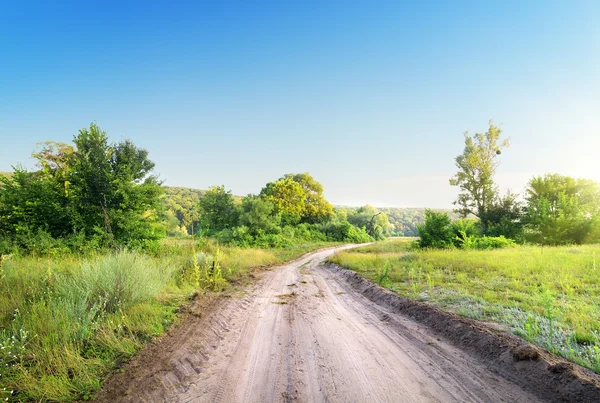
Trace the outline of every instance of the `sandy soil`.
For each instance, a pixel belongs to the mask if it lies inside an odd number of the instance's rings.
[[[507,377],[496,361],[468,353],[449,337],[421,322],[411,319],[392,304],[382,304],[369,295],[360,279],[353,283],[346,272],[319,265],[335,250],[326,250],[309,255],[289,264],[264,273],[248,290],[226,297],[203,299],[190,309],[184,322],[144,350],[119,374],[110,379],[96,400],[102,402],[297,402],[533,402],[559,399],[536,389],[544,386],[534,385],[529,389],[519,382],[519,377]],[[517,366],[529,362],[514,358]]]

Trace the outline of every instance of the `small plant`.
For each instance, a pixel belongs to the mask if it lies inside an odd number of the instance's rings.
[[[194,284],[196,288],[200,288],[200,267],[196,253],[195,254],[195,250],[193,253],[193,266],[195,283]]]
[[[221,252],[219,248],[217,249],[211,263],[208,259],[205,263],[205,269],[204,271],[205,275],[202,281],[204,287],[210,290],[215,291],[221,291],[225,289],[227,282],[223,277],[220,262]]]
[[[542,305],[544,308],[547,318],[549,322],[549,344],[552,350],[554,350],[554,335],[555,331],[554,327],[554,298],[552,293],[547,287],[543,287],[541,295],[542,299]]]
[[[427,285],[431,295],[434,291],[434,282],[432,277],[431,274],[427,273],[426,275]]]
[[[377,283],[381,286],[385,286],[385,283],[387,283],[389,279],[389,274],[391,266],[390,262],[386,260],[386,262],[383,267],[384,268],[378,268],[378,276]]]

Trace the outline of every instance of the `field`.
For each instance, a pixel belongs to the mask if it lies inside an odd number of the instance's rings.
[[[402,295],[440,306],[465,316],[501,324],[501,327],[566,358],[600,373],[600,260],[600,246],[544,247],[522,246],[498,250],[416,250],[411,247],[412,239],[391,239],[386,241],[334,255],[330,260],[344,267],[355,271]]]
[[[287,261],[314,249],[335,245],[331,243],[297,245],[291,248],[269,249],[244,249],[218,246],[211,242],[198,243],[188,240],[166,241],[157,254],[149,255],[125,251],[82,256],[78,255],[3,257],[0,266],[0,352],[0,396],[3,401],[62,401],[85,400],[91,398],[105,379],[151,340],[162,333],[177,320],[177,311],[198,293],[223,292],[244,285],[254,270]]]

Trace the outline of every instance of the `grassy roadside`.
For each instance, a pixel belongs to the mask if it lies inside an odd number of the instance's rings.
[[[148,341],[164,332],[177,318],[178,309],[197,293],[218,292],[246,283],[254,270],[288,261],[310,251],[334,245],[330,243],[309,243],[281,249],[244,249],[232,247],[219,247],[211,242],[198,243],[188,240],[171,240],[153,255],[125,251],[85,256],[67,255],[53,258],[31,256],[6,258],[0,267],[0,351],[0,399],[7,401],[71,401],[91,398],[108,376],[139,351]]]
[[[411,240],[393,239],[360,248],[341,252],[332,257],[331,261],[354,271],[402,295],[440,306],[467,317],[504,324],[512,332],[535,344],[600,373],[600,259],[600,246],[552,247],[541,248],[528,246],[486,251],[470,250],[437,250],[419,251],[410,249]]]

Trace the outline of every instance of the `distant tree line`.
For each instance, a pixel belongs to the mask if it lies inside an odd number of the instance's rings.
[[[389,236],[391,227],[385,214],[370,206],[366,206],[356,209],[335,208],[324,198],[322,185],[306,172],[299,174],[287,174],[275,181],[267,183],[258,195],[249,195],[238,200],[222,186],[211,187],[199,200],[199,231],[201,235],[214,237],[220,241],[245,246],[277,247],[290,245],[299,241],[367,242],[384,238]]]
[[[461,219],[453,222],[447,214],[427,211],[425,223],[418,227],[421,247],[449,247],[478,248],[502,247],[517,243],[529,242],[546,245],[595,243],[600,241],[600,184],[591,180],[574,178],[558,174],[550,174],[532,177],[522,195],[511,193],[501,196],[494,181],[494,175],[499,164],[498,157],[509,144],[507,139],[501,139],[502,130],[491,122],[486,133],[477,133],[472,137],[465,133],[465,149],[455,160],[458,171],[450,180],[450,184],[459,187],[461,191],[455,203]]]

